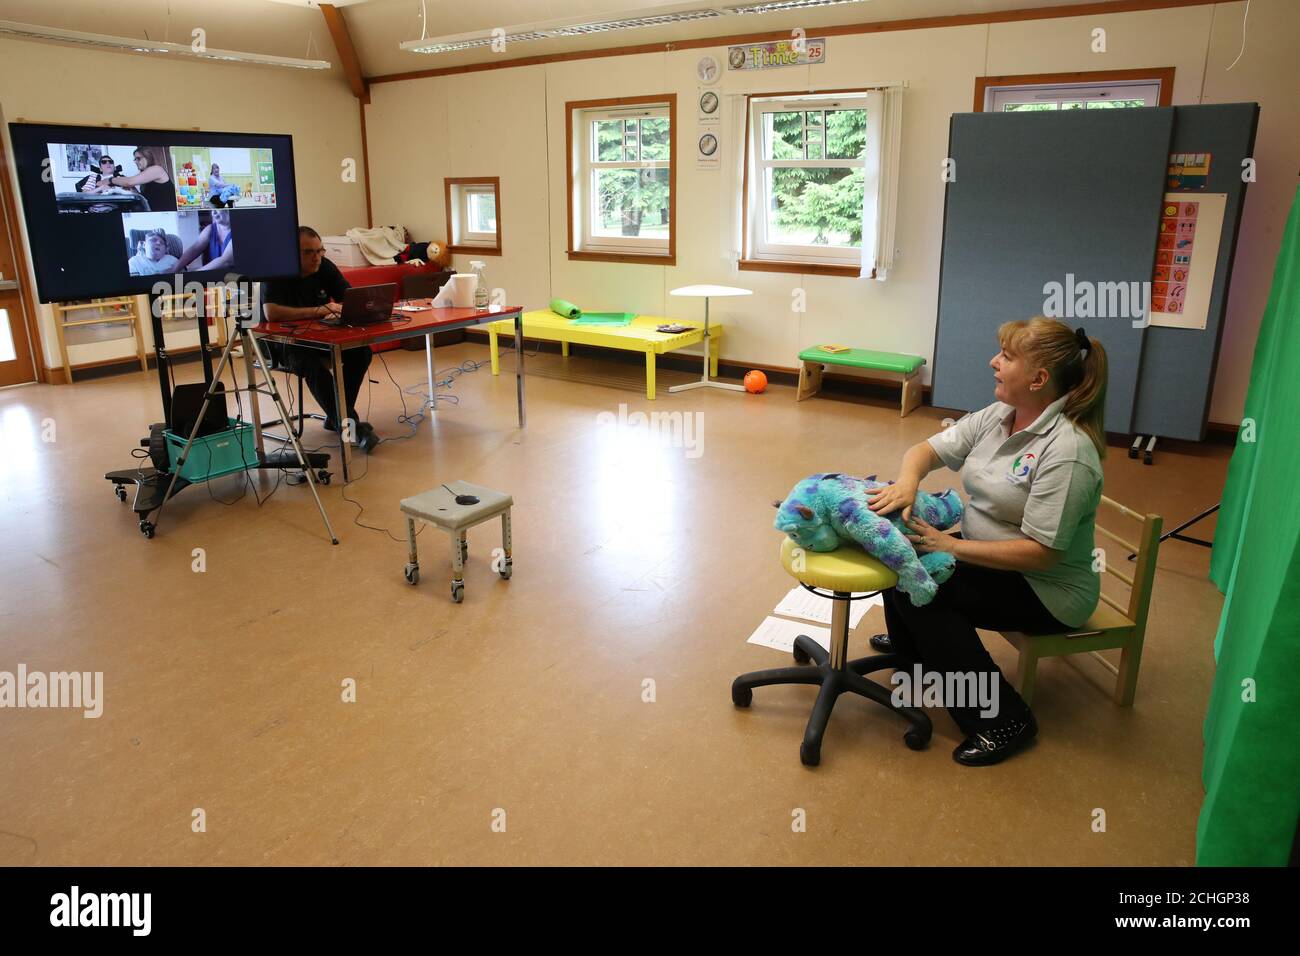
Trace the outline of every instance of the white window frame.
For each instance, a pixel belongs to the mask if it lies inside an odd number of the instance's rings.
[[[1088,103],[1125,99],[1142,99],[1144,106],[1151,107],[1159,105],[1161,90],[1161,80],[1148,80],[1104,82],[1100,84],[1079,83],[1073,84],[1037,84],[986,88],[985,94],[985,112],[1004,112],[1007,104],[1034,103],[1050,103],[1056,111],[1063,102],[1083,102],[1083,109],[1088,109]]]
[[[495,177],[474,178],[465,177],[455,181],[449,177],[447,182],[448,244],[451,251],[468,251],[497,255],[501,253],[501,201],[499,179]],[[471,230],[470,202],[472,197],[477,195],[491,196],[494,200],[496,217],[496,231]]]
[[[467,245],[495,246],[497,242],[497,231],[482,231],[471,228],[473,218],[470,207],[472,198],[476,196],[490,196],[494,204],[494,221],[495,217],[496,191],[492,186],[485,184],[465,184],[460,189],[460,200],[458,204],[459,221],[458,226],[459,233],[456,245]]]
[[[671,159],[673,155],[672,143],[677,131],[673,129],[672,111],[668,103],[650,103],[618,107],[575,110],[575,122],[580,124],[579,134],[575,138],[575,215],[578,221],[579,252],[668,256],[670,252],[670,238],[675,224],[669,219],[669,235],[662,238],[593,235],[591,227],[593,215],[598,203],[597,172],[606,169],[662,169],[667,171],[670,193],[670,211],[673,185]],[[597,122],[661,116],[669,122],[669,160],[599,161],[595,159],[594,127]]]
[[[767,235],[768,219],[767,170],[777,168],[863,168],[865,184],[866,155],[858,159],[784,160],[768,160],[763,157],[764,113],[842,109],[868,109],[868,96],[863,94],[812,95],[804,97],[758,98],[751,99],[749,120],[750,134],[747,149],[748,176],[747,215],[748,230],[746,258],[751,260],[861,267],[863,246],[867,245],[865,233],[859,247],[783,244],[770,241]],[[879,151],[881,144],[868,134],[865,152]]]

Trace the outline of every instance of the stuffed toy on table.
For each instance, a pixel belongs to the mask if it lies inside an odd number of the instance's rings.
[[[930,603],[939,585],[950,577],[956,564],[952,553],[932,552],[919,556],[906,535],[912,532],[903,525],[901,509],[886,517],[869,510],[869,499],[893,482],[877,482],[874,476],[863,478],[834,473],[813,475],[800,481],[777,507],[775,527],[802,547],[813,552],[832,552],[844,542],[854,541],[898,575],[898,589],[907,594],[915,607]],[[957,492],[951,489],[940,495],[917,492],[912,512],[938,530],[949,530],[961,520],[963,506]]]

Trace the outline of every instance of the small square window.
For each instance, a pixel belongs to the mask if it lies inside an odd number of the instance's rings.
[[[501,211],[499,177],[466,178],[445,178],[446,206],[447,210],[449,251],[501,255]]]

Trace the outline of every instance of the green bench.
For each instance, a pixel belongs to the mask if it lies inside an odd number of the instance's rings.
[[[926,360],[920,356],[863,349],[856,349],[835,353],[823,351],[820,347],[814,346],[799,352],[800,366],[797,400],[801,401],[816,394],[821,388],[823,370],[826,365],[837,365],[889,373],[901,377],[902,389],[900,417],[904,417],[920,404],[922,391],[921,370]]]

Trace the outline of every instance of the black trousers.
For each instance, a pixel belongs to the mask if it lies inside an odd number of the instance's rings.
[[[336,412],[336,393],[331,353],[303,346],[272,343],[277,363],[287,370],[302,376],[308,389],[320,407],[331,421],[338,423],[339,417]],[[369,347],[343,350],[342,365],[347,412],[345,417],[360,423],[356,408],[356,401],[373,356]]]
[[[920,665],[924,673],[990,675],[982,680],[999,681],[998,714],[981,718],[979,705],[946,708],[962,732],[969,736],[1011,719],[1025,719],[1030,709],[1000,671],[983,644],[975,628],[1021,631],[1027,633],[1052,633],[1069,629],[1047,610],[1022,574],[1014,571],[995,570],[958,562],[951,578],[939,586],[936,597],[926,606],[915,607],[908,596],[895,588],[883,592],[886,623],[895,651],[907,660]]]

